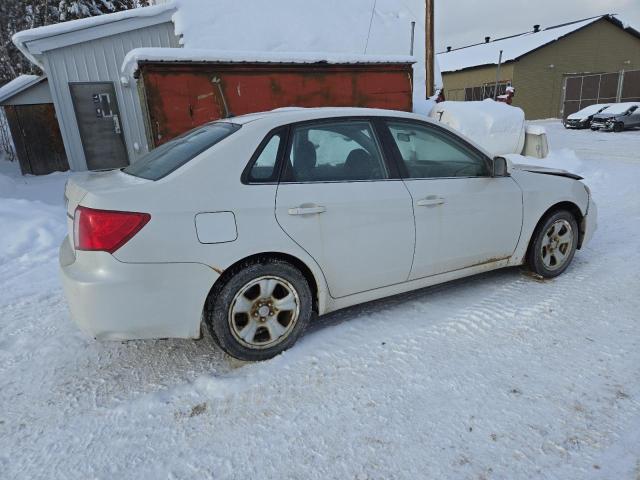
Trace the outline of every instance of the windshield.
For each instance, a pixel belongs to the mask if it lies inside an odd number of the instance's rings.
[[[609,107],[604,113],[607,114],[617,114],[617,115],[626,113],[629,109],[636,105],[635,104],[629,103],[623,103],[619,104],[615,104]]]
[[[215,122],[197,128],[174,139],[144,155],[139,161],[122,170],[130,175],[155,181],[165,177],[236,131],[241,128],[240,125],[222,122]]]

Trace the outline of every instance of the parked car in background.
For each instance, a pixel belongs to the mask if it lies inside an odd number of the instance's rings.
[[[626,130],[640,127],[640,103],[634,102],[626,102],[612,105],[603,112],[594,116],[591,125],[591,130],[601,130],[619,132]]]
[[[590,128],[594,115],[600,114],[608,108],[612,104],[596,104],[587,107],[573,114],[569,115],[564,122],[564,126],[567,128],[576,129],[583,129]]]
[[[159,147],[142,160],[121,170],[72,176],[65,189],[69,232],[60,249],[60,262],[64,289],[74,321],[97,339],[123,340],[172,337],[200,338],[203,323],[224,351],[243,360],[265,360],[292,346],[312,318],[345,307],[508,266],[526,264],[539,275],[549,278],[562,274],[570,264],[576,251],[588,243],[596,227],[597,208],[581,178],[561,170],[512,165],[506,158],[494,157],[447,127],[416,114],[384,110],[331,108],[323,109],[291,109],[248,115],[207,124]]]

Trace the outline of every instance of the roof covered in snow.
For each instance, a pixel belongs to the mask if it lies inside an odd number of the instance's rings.
[[[79,36],[76,32],[97,31],[104,26],[143,17],[169,17],[175,25],[175,31],[186,51],[181,55],[202,60],[225,60],[232,54],[239,58],[257,60],[257,52],[269,52],[269,61],[278,56],[299,59],[305,56],[307,61],[329,60],[342,54],[353,58],[364,55],[371,56],[368,62],[377,62],[380,57],[408,57],[411,51],[412,25],[415,21],[414,55],[416,59],[414,72],[415,98],[424,100],[425,70],[424,32],[425,0],[305,0],[275,0],[267,3],[262,0],[156,0],[160,5],[142,8],[21,32],[14,36],[14,41],[27,57],[38,64],[36,44],[50,43],[52,36],[68,35]],[[170,61],[180,54],[167,49],[161,52]],[[441,86],[440,73],[436,72],[436,83]],[[142,52],[136,52],[129,60],[134,60]],[[220,51],[228,52],[227,56],[221,57]],[[160,60],[156,51],[154,60]]]
[[[166,4],[128,10],[124,11],[54,24],[23,31],[17,33],[11,38],[19,50],[36,65],[42,66],[38,56],[43,49],[29,45],[43,40],[58,48],[63,45],[51,42],[51,38],[67,37],[66,44],[72,44],[118,33],[113,28],[123,27],[128,30],[141,27],[140,22],[151,24],[159,22],[170,21],[172,13],[176,10],[173,1]]]
[[[599,21],[605,19],[634,35],[640,38],[640,32],[621,21],[613,15],[603,15],[543,29],[537,32],[531,31],[495,40],[485,43],[476,44],[440,53],[436,55],[442,72],[452,72],[489,65],[498,65],[500,51],[503,51],[503,63],[515,61],[524,56],[546,46]]]
[[[334,64],[412,64],[417,61],[414,57],[407,55],[366,55],[314,52],[257,52],[213,50],[182,48],[142,48],[132,50],[125,58],[122,68],[123,74],[133,76],[140,62],[200,62],[223,63],[265,63],[298,64],[323,63]]]
[[[0,103],[4,102],[33,86],[47,79],[43,76],[31,75],[21,75],[0,88]]]

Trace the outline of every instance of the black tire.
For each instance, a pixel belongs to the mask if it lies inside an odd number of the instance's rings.
[[[625,128],[624,123],[620,122],[616,122],[613,127],[613,131],[617,133],[623,132]]]
[[[269,359],[292,347],[305,330],[313,314],[313,301],[310,287],[303,274],[295,267],[284,261],[272,259],[266,259],[260,262],[246,265],[231,274],[227,281],[212,290],[205,309],[205,320],[215,341],[226,353],[238,359],[248,361],[261,361]],[[277,302],[277,294],[284,295],[291,289],[295,290],[294,299],[299,310],[295,319],[293,313],[283,311],[263,317],[258,316],[258,308],[263,301],[260,282],[265,280],[265,276],[267,280],[274,280],[277,285],[269,298]],[[276,320],[287,331],[277,338],[277,343],[271,344],[271,330],[267,324]],[[242,337],[242,325],[246,320],[246,327],[251,323],[258,326],[246,344]],[[255,313],[233,313],[242,301],[251,303],[250,311]],[[258,294],[255,299],[249,299],[244,293],[252,293],[250,288],[257,289]],[[246,289],[253,282],[259,284]],[[287,316],[293,325],[287,324]],[[267,342],[261,345],[257,345],[260,341]],[[283,321],[281,314],[286,314]]]
[[[562,274],[570,265],[576,252],[579,239],[579,231],[578,224],[573,214],[566,210],[558,210],[545,217],[538,225],[531,240],[530,249],[528,253],[527,262],[530,269],[535,273],[545,278],[554,278]],[[563,233],[567,228],[571,228],[571,241],[556,247],[556,242],[551,246],[546,246],[546,242],[557,237],[559,233]],[[551,227],[555,225],[559,230],[550,235]],[[562,255],[563,257],[562,262],[557,260]],[[567,245],[566,251],[562,248]]]

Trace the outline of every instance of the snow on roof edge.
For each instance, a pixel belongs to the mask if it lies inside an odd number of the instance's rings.
[[[0,88],[0,103],[1,103],[9,99],[31,87],[38,84],[46,79],[46,76],[30,75],[20,75]]]
[[[509,63],[517,60],[523,56],[533,52],[597,22],[603,19],[608,19],[633,35],[640,37],[640,32],[630,27],[625,27],[623,22],[613,14],[605,14],[549,27],[537,32],[526,32],[495,39],[488,43],[483,42],[462,47],[448,51],[438,53],[437,57],[441,64],[442,73],[449,73],[492,65],[497,65],[500,47],[506,51],[503,57],[503,63]],[[490,50],[493,55],[488,59],[486,55],[482,55],[482,50]],[[530,40],[541,38],[541,42],[534,42]],[[517,46],[523,44],[529,43],[528,47]]]
[[[121,71],[124,75],[132,77],[138,69],[138,64],[145,61],[166,62],[196,62],[229,63],[297,63],[303,64],[310,63],[349,64],[398,63],[408,63],[413,64],[417,61],[415,57],[399,55],[369,55],[315,52],[256,52],[177,48],[139,48],[130,51],[124,59]]]
[[[12,36],[12,42],[33,64],[43,67],[41,63],[29,50],[27,43],[51,37],[75,32],[133,18],[146,18],[160,15],[168,11],[175,10],[176,6],[173,0],[165,4],[146,7],[135,8],[114,13],[96,16],[48,25],[18,32]]]

